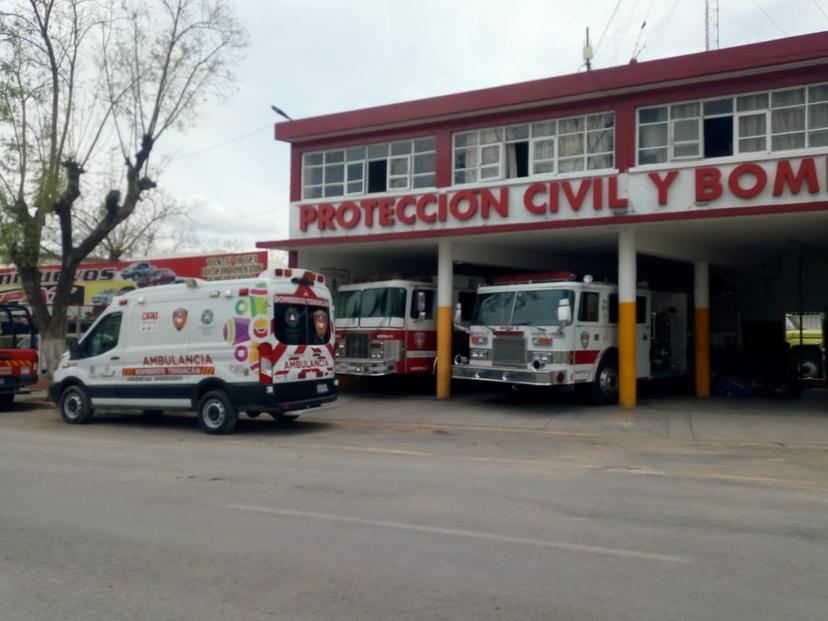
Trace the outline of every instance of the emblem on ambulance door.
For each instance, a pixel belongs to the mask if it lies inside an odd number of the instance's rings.
[[[589,346],[590,337],[588,332],[585,331],[580,333],[580,340],[583,348],[585,349]]]
[[[314,325],[317,336],[321,339],[324,339],[327,333],[328,329],[328,318],[327,313],[323,310],[318,310],[313,314],[314,321]]]
[[[285,313],[285,320],[288,326],[292,328],[296,327],[299,322],[299,315],[297,309],[293,307],[289,307]]]
[[[209,325],[213,322],[214,316],[214,312],[210,309],[206,309],[202,311],[200,318],[203,325]]]
[[[174,327],[177,331],[181,331],[185,326],[187,321],[188,311],[183,308],[178,308],[173,311],[172,319]]]

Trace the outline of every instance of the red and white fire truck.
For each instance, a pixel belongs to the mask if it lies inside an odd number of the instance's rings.
[[[24,307],[12,302],[12,304],[0,304],[0,409],[10,407],[16,394],[22,392],[28,386],[37,382],[38,376],[38,359],[34,326],[29,311]]]
[[[618,290],[615,284],[594,281],[589,275],[580,280],[570,271],[495,278],[492,285],[480,286],[469,330],[469,356],[457,355],[454,360],[453,377],[459,379],[499,382],[514,385],[585,387],[595,403],[615,403],[618,395]],[[660,293],[641,288],[637,292],[636,314],[637,374],[640,379],[686,374],[687,370],[687,295],[683,293]]]
[[[436,286],[431,280],[424,278],[415,280],[395,279],[344,285],[340,286],[335,308],[336,348],[336,370],[337,374],[372,376],[399,374],[433,374],[436,361],[437,338],[436,325]],[[467,288],[454,288],[453,305],[459,302],[472,308],[477,283],[476,279],[468,279]],[[465,351],[468,347],[468,341],[463,331],[456,331],[455,351]]]

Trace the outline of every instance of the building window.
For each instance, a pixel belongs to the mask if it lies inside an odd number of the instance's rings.
[[[614,163],[614,112],[605,113],[505,127],[484,129],[454,134],[454,183],[461,184],[502,179],[518,178],[559,173],[575,173],[580,171],[613,169]]]
[[[423,138],[303,154],[303,199],[327,198],[435,187],[435,138]]]
[[[739,154],[775,152],[828,146],[828,84],[824,84],[654,107],[638,109],[638,165],[655,164],[692,159],[725,157]]]

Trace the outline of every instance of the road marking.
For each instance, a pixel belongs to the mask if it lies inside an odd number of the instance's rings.
[[[431,534],[463,537],[473,539],[538,547],[549,549],[563,550],[652,561],[659,561],[686,564],[695,563],[691,558],[649,552],[548,540],[520,537],[460,529],[439,527],[408,523],[367,519],[349,516],[247,505],[230,504],[227,509],[288,517],[306,518],[331,522],[335,522]]]

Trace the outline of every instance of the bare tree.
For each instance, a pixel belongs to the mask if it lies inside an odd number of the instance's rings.
[[[247,41],[226,0],[10,0],[0,15],[0,245],[15,265],[41,335],[44,358],[51,372],[65,347],[66,307],[75,272],[82,261],[99,247],[157,185],[150,173],[150,158],[160,138],[172,130],[183,130],[192,124],[197,107],[227,84],[232,76],[230,71]],[[87,173],[101,166],[108,145],[115,145],[123,164],[123,182],[90,202],[101,206],[83,223],[75,208],[87,187]],[[51,309],[41,295],[38,261],[47,220],[55,218],[58,226],[61,274]]]

